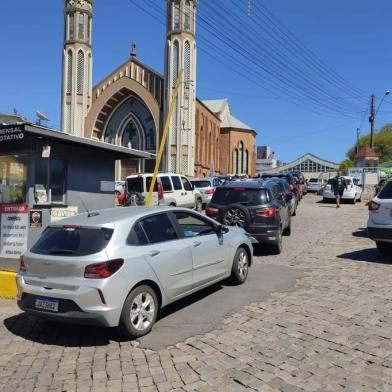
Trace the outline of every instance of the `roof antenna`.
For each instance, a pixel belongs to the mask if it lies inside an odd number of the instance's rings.
[[[97,216],[100,215],[99,212],[91,212],[87,207],[84,201],[80,195],[79,197],[84,207],[88,214],[87,216],[90,218],[91,217]]]

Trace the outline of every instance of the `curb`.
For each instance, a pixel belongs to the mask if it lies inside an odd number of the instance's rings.
[[[16,299],[17,295],[16,274],[15,272],[3,271],[0,270],[0,298],[12,299]]]

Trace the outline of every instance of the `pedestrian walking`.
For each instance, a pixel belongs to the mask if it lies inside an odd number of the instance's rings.
[[[332,183],[332,190],[335,196],[336,200],[336,208],[340,208],[340,205],[343,194],[345,189],[347,189],[347,186],[345,178],[343,176],[342,177],[340,172],[338,172],[336,177],[333,178]]]

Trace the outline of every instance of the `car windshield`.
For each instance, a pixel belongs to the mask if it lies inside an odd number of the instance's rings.
[[[36,244],[32,247],[31,252],[36,254],[47,255],[76,256],[85,256],[97,253],[103,250],[107,245],[112,237],[113,229],[101,228],[66,227],[48,227]]]
[[[262,189],[249,189],[238,187],[231,187],[229,188],[219,188],[214,194],[211,202],[220,205],[228,205],[233,204],[256,205],[265,204],[267,201],[267,194],[266,190]]]
[[[206,180],[201,180],[199,181],[192,181],[193,185],[197,188],[203,188],[210,187],[211,185],[210,181]]]
[[[312,178],[308,181],[310,182],[314,183],[312,182],[317,183],[318,181],[318,179]]]
[[[127,181],[127,187],[129,193],[134,192],[143,193],[143,178],[141,177],[134,177],[132,178],[128,178]]]
[[[389,181],[383,188],[380,192],[377,197],[380,199],[392,199],[392,181]]]

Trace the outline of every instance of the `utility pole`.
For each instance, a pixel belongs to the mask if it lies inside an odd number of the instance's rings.
[[[359,140],[360,130],[361,129],[357,128],[357,138],[356,151],[357,156],[359,152]]]
[[[370,145],[373,150],[374,146],[374,131],[375,113],[375,96],[376,95],[372,94],[371,98],[370,115],[369,120],[371,127],[371,138]]]

